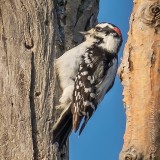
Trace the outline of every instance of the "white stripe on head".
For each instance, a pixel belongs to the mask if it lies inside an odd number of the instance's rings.
[[[96,27],[99,27],[104,28],[108,26],[109,28],[113,29],[114,28],[111,24],[105,23],[99,23],[101,24],[97,24]]]

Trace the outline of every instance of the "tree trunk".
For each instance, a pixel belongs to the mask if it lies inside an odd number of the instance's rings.
[[[160,95],[160,0],[135,0],[134,5],[133,12],[130,21],[130,26],[129,37],[127,43],[125,47],[123,59],[121,65],[119,69],[119,73],[124,89],[123,93],[124,97],[124,102],[126,109],[127,122],[123,148],[120,155],[120,160],[160,160]]]
[[[53,146],[52,141],[53,137],[52,132],[53,125],[59,114],[55,109],[58,102],[61,91],[57,81],[54,69],[54,60],[67,50],[78,44],[82,41],[82,36],[77,32],[86,30],[95,25],[97,18],[99,0],[79,0],[77,1],[67,0],[0,0],[0,160],[15,160],[42,160],[68,159],[68,147],[64,154],[57,155],[56,151]]]

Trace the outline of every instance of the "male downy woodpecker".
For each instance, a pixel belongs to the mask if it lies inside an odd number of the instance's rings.
[[[105,94],[110,90],[113,85],[115,78],[117,70],[117,55],[122,42],[122,36],[120,30],[115,25],[108,23],[100,23],[90,30],[82,33],[85,37],[85,41],[79,45],[66,52],[60,57],[56,61],[56,69],[60,80],[60,84],[63,91],[62,95],[60,99],[60,103],[59,107],[63,109],[63,111],[60,117],[54,126],[53,131],[53,142],[57,142],[60,148],[64,144],[72,130],[72,129],[76,132],[80,127],[79,134],[82,132],[87,122],[97,108],[98,105],[102,100]],[[84,117],[84,119],[81,128],[80,123]]]

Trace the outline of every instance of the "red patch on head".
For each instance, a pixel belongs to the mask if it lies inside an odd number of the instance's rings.
[[[116,27],[114,27],[114,31],[116,31],[116,33],[120,36],[122,36],[120,29]]]

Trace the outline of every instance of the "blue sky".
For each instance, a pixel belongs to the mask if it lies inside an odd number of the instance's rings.
[[[99,106],[97,110],[87,124],[87,125],[80,137],[78,137],[78,134],[72,133],[70,137],[70,160],[118,160],[119,154],[122,148],[123,142],[123,137],[125,129],[125,110],[123,106],[122,99],[123,99],[122,92],[122,87],[119,79],[117,76],[114,86],[106,96],[102,102]],[[129,20],[132,9],[132,0],[100,0],[100,7],[99,14],[98,18],[99,22],[108,22],[112,23],[116,25],[121,29],[123,37],[123,43],[121,49],[119,53],[119,60],[121,56],[122,57],[124,46],[127,39],[127,35],[129,24]]]

